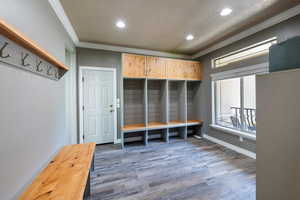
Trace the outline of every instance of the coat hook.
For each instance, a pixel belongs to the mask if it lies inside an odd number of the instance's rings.
[[[38,61],[40,62],[36,65],[36,68],[37,72],[42,72],[44,70],[40,68],[40,66],[42,63],[42,61]]]
[[[47,75],[52,76],[54,74],[51,74],[52,67],[50,66],[48,66],[47,73]]]
[[[60,76],[59,71],[57,68],[56,71],[55,76],[58,80]]]
[[[3,58],[8,58],[11,56],[8,54],[4,56],[3,53],[3,51],[7,46],[9,43],[7,42],[6,41],[2,47],[1,46],[0,53],[0,57]]]
[[[25,56],[23,56],[24,54],[22,51],[22,60],[21,58],[22,65],[26,67],[31,65],[27,63],[25,65],[25,60],[29,55],[30,54],[26,53]]]

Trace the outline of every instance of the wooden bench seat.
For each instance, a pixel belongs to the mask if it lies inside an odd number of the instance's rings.
[[[22,200],[39,200],[43,199],[60,200],[82,200],[84,196],[89,195],[90,191],[90,168],[93,167],[94,159],[95,143],[88,143],[82,144],[70,145],[63,147],[55,157],[39,175],[38,175],[21,196],[19,199]]]

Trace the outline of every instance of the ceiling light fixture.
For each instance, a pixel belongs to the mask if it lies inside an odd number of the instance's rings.
[[[220,13],[221,16],[227,16],[231,14],[232,13],[232,9],[228,8],[224,8]]]
[[[191,34],[190,34],[186,36],[186,40],[188,40],[189,41],[194,39],[194,36]]]
[[[126,26],[125,22],[121,20],[120,20],[116,22],[116,26],[121,29],[125,28]]]

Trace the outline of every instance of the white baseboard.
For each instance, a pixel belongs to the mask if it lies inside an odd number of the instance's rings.
[[[118,139],[114,141],[114,144],[120,144],[121,143],[121,139]]]
[[[232,150],[247,156],[251,158],[256,159],[256,153],[254,153],[250,151],[244,149],[231,144],[218,139],[210,136],[206,134],[203,134],[203,136],[205,139],[210,140],[210,141],[226,147]]]

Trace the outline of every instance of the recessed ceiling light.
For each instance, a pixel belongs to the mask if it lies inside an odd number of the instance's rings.
[[[194,36],[191,34],[190,34],[186,36],[186,40],[188,40],[189,41],[194,39]]]
[[[116,25],[117,27],[122,29],[126,27],[126,25],[124,21],[120,20],[116,22]]]
[[[220,13],[221,16],[227,16],[231,14],[232,13],[232,9],[228,8],[224,8]]]

